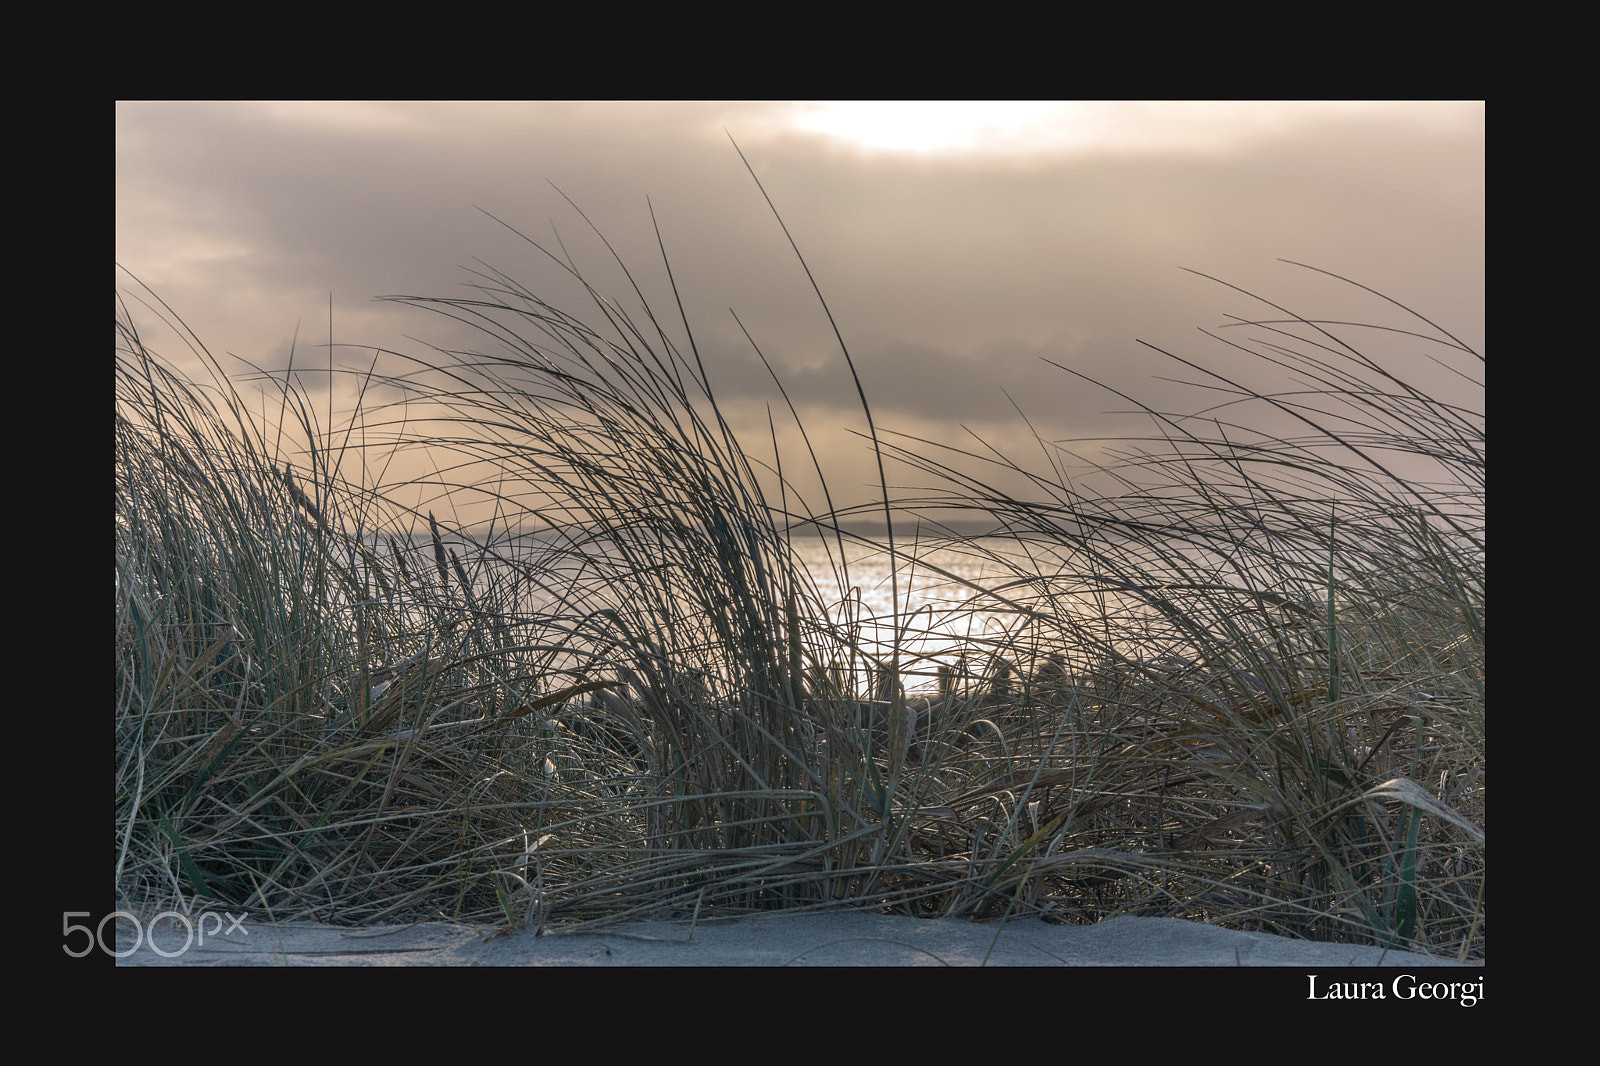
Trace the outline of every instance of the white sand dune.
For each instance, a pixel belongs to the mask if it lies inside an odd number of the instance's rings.
[[[127,966],[892,966],[1221,966],[1318,968],[1451,966],[1450,960],[1372,947],[1303,941],[1268,934],[1232,931],[1176,919],[1120,917],[1089,926],[1055,925],[1036,919],[984,924],[956,919],[926,920],[853,911],[774,914],[700,923],[649,921],[574,933],[518,929],[496,936],[494,930],[441,923],[358,929],[303,923],[268,925],[248,921],[219,930],[208,927],[205,938],[172,916],[155,923],[153,933],[119,922],[118,965]]]

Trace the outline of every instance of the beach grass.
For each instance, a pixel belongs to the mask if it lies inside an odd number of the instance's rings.
[[[1064,445],[1041,439],[1038,468],[984,450],[961,454],[879,428],[854,370],[889,527],[878,546],[928,573],[934,547],[984,553],[1009,575],[970,601],[1016,622],[974,637],[939,674],[909,650],[923,618],[894,611],[886,641],[821,597],[792,549],[797,531],[856,540],[825,493],[810,510],[780,471],[820,470],[811,454],[772,456],[779,437],[741,442],[721,409],[682,312],[632,314],[591,287],[592,305],[566,311],[490,271],[470,299],[411,300],[481,328],[483,349],[397,357],[349,375],[355,409],[321,412],[299,375],[228,372],[189,336],[207,372],[196,380],[147,347],[120,295],[117,326],[117,889],[119,905],[212,904],[267,916],[361,923],[427,918],[538,925],[852,905],[920,916],[1086,922],[1139,913],[1471,960],[1486,957],[1483,412],[1435,400],[1362,352],[1362,327],[1309,321],[1285,310],[1220,335],[1284,383],[1276,390],[1216,376],[1190,356],[1170,354],[1207,389],[1209,413],[1145,411],[1154,432],[1099,468],[1113,489],[1089,492],[1064,474]],[[895,537],[894,517],[915,514],[930,529],[949,513],[988,515],[998,539]],[[1414,341],[1481,367],[1481,356],[1418,317]],[[938,489],[894,498],[885,466],[920,469]],[[127,290],[181,331],[179,318],[136,284]],[[388,479],[422,455],[431,473]]]

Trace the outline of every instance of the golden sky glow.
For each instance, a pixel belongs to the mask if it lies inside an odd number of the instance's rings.
[[[842,494],[875,480],[858,437],[862,414],[831,328],[766,203],[727,138],[736,139],[804,253],[886,427],[968,448],[975,435],[1007,449],[1037,448],[1017,407],[1051,440],[1111,432],[1117,398],[1069,381],[1054,363],[1127,387],[1157,406],[1194,406],[1160,378],[1174,369],[1137,341],[1228,364],[1236,355],[1198,331],[1269,313],[1262,303],[1184,271],[1200,271],[1313,317],[1409,328],[1416,323],[1361,291],[1279,261],[1304,262],[1372,286],[1481,346],[1484,314],[1484,112],[1482,103],[906,102],[700,102],[122,102],[116,108],[116,259],[169,302],[210,349],[273,370],[325,357],[331,292],[338,359],[365,366],[361,346],[407,352],[484,343],[457,322],[379,299],[385,295],[461,296],[486,266],[579,315],[593,305],[565,272],[484,211],[551,249],[564,249],[605,294],[632,308],[638,297],[563,193],[600,229],[675,331],[679,298],[727,411],[764,435],[773,382],[728,310],[732,308],[782,376]],[[676,290],[667,282],[655,226],[670,256]],[[186,349],[172,339],[161,349],[182,360]]]

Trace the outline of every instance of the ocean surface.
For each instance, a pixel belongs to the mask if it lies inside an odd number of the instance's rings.
[[[891,636],[898,631],[903,683],[909,691],[934,688],[939,665],[957,666],[960,655],[984,654],[987,649],[1015,646],[1017,636],[1036,638],[1039,634],[1022,632],[1039,622],[1022,608],[1037,590],[1024,579],[1050,567],[1020,555],[1015,542],[1004,538],[974,538],[958,546],[930,550],[926,544],[902,548],[903,554],[915,554],[916,559],[899,558],[897,566],[884,547],[845,542],[842,555],[838,541],[821,537],[806,537],[793,540],[794,552],[808,571],[833,623],[860,622],[862,646],[887,648]]]
[[[796,558],[809,574],[815,596],[810,616],[821,610],[830,625],[849,628],[855,646],[872,659],[888,660],[890,646],[897,647],[901,682],[908,692],[935,689],[942,664],[968,675],[999,648],[1014,660],[1017,647],[1040,650],[1055,646],[1041,619],[1025,608],[1041,594],[1043,584],[1063,563],[1047,554],[1024,557],[1014,539],[990,537],[973,538],[944,547],[912,542],[901,543],[899,556],[891,556],[882,543],[805,534],[790,541]],[[412,543],[416,558],[430,573],[433,565],[431,540],[416,537]],[[459,552],[464,562],[478,557],[479,551],[446,534],[445,547]],[[523,609],[561,610],[553,600],[541,602],[523,602]],[[871,684],[858,660],[852,673],[859,688]],[[560,569],[567,576],[573,574],[573,556],[567,555]],[[1030,671],[1040,664],[1014,662],[1013,669]],[[1047,615],[1063,610],[1062,600],[1055,599]],[[551,590],[563,585],[551,572]],[[583,614],[599,605],[589,598]],[[474,574],[475,583],[485,578],[481,569]]]

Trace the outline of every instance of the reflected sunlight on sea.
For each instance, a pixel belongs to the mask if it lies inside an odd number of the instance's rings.
[[[894,595],[897,590],[901,607],[898,618],[903,679],[908,689],[932,688],[938,664],[954,665],[958,655],[982,654],[988,647],[1012,644],[1012,636],[1031,623],[1026,612],[1005,601],[1027,591],[1018,585],[1019,572],[1028,573],[1026,560],[1018,560],[1015,542],[1002,538],[978,538],[954,547],[929,550],[926,545],[917,546],[915,562],[901,557],[897,571],[883,546],[844,541],[843,554],[837,539],[808,535],[793,539],[794,553],[806,568],[832,623],[861,622],[861,646],[886,649],[895,626]],[[1015,569],[1004,560],[1017,560]]]

